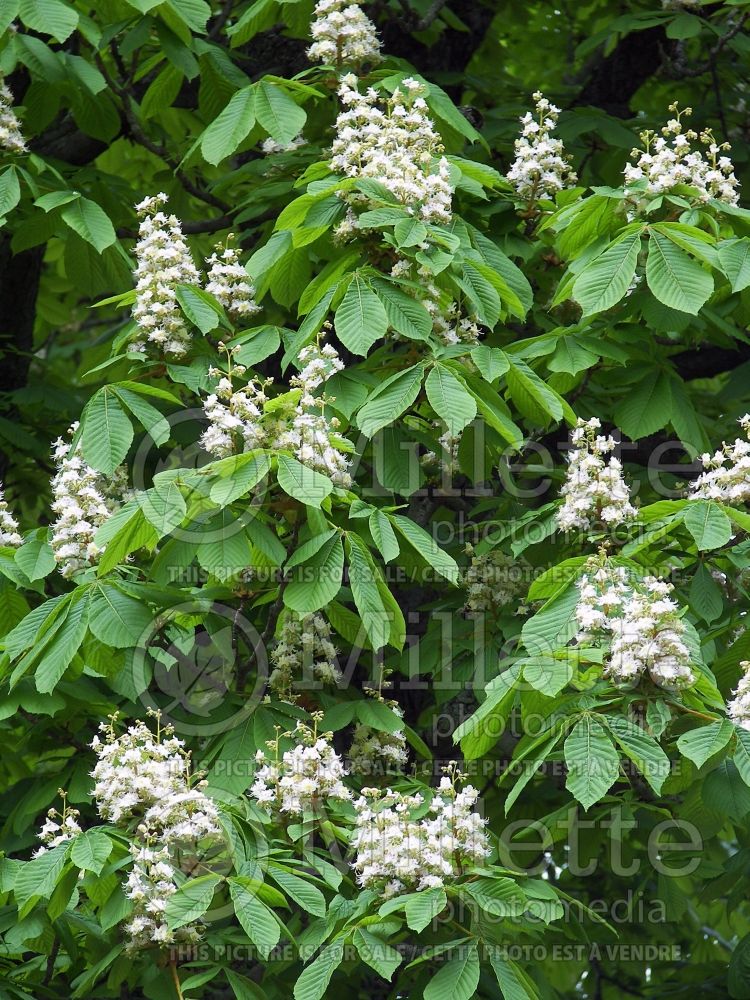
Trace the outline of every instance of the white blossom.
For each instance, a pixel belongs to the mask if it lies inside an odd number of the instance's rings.
[[[352,772],[368,776],[393,773],[402,769],[407,762],[408,757],[406,735],[403,728],[393,732],[382,731],[362,723],[357,723],[349,753],[349,765]],[[374,692],[367,692],[390,708],[399,718],[403,718],[403,711],[396,701],[387,701]]]
[[[607,527],[612,527],[632,521],[637,515],[636,509],[630,501],[630,493],[622,474],[622,465],[616,457],[610,457],[606,462],[604,456],[615,449],[617,443],[612,436],[605,437],[596,433],[602,425],[597,417],[586,421],[580,419],[570,437],[574,446],[570,454],[565,483],[561,490],[564,503],[557,513],[557,526],[566,531],[577,528],[587,532],[602,524]]]
[[[125,925],[128,936],[127,949],[133,951],[152,945],[163,946],[175,943],[195,943],[199,938],[200,924],[193,922],[173,932],[167,926],[166,911],[167,903],[178,887],[176,859],[180,849],[222,837],[218,811],[213,801],[198,786],[191,786],[190,756],[170,726],[163,727],[157,712],[158,727],[156,735],[140,720],[118,736],[113,721],[99,726],[104,738],[96,736],[91,744],[98,758],[92,774],[95,782],[93,794],[100,818],[124,828],[137,824],[131,850],[133,864],[125,883],[125,894],[133,903],[133,911]]]
[[[535,102],[535,113],[528,112],[521,117],[522,131],[520,137],[515,140],[515,159],[507,175],[507,179],[514,188],[519,198],[525,201],[533,202],[543,198],[553,198],[559,192],[576,184],[577,177],[571,168],[561,140],[552,133],[556,126],[560,110],[538,91],[532,95]]]
[[[38,838],[43,844],[34,851],[32,857],[37,858],[50,850],[77,837],[82,831],[78,821],[79,811],[68,806],[66,793],[60,788],[59,793],[63,799],[63,809],[62,813],[53,807],[48,811],[46,819],[40,830]]]
[[[467,550],[471,556],[471,561],[464,573],[464,584],[467,590],[466,609],[473,612],[502,612],[526,593],[528,589],[530,566],[526,560],[512,557],[496,548],[480,554],[475,553],[471,547],[467,545]]]
[[[431,800],[427,814],[418,819],[415,814],[423,811],[424,798],[421,794],[407,795],[389,789],[384,793],[376,788],[362,788],[362,794],[354,803],[357,814],[352,846],[356,854],[353,864],[361,887],[379,889],[386,898],[407,891],[416,891],[450,884],[466,866],[480,865],[490,853],[484,821],[474,808],[479,792],[470,784],[458,791],[455,773],[443,777]]]
[[[216,298],[232,319],[241,320],[261,310],[254,300],[255,289],[245,269],[239,262],[239,250],[229,247],[223,248],[217,247],[215,252],[206,260],[208,269],[205,290]]]
[[[746,503],[750,498],[750,440],[737,438],[732,444],[722,443],[722,447],[713,454],[705,453],[700,457],[705,471],[691,485],[691,491],[695,497],[723,502],[729,504]],[[748,438],[750,436],[750,414],[745,414],[739,421]]]
[[[19,154],[27,152],[27,146],[21,130],[19,121],[13,109],[13,95],[6,83],[3,80],[0,84],[0,149],[10,153]]]
[[[446,290],[439,288],[435,281],[435,275],[425,266],[418,266],[415,273],[410,261],[401,258],[391,268],[391,276],[406,281],[402,290],[419,301],[428,312],[432,321],[432,331],[439,340],[449,346],[461,343],[477,344],[483,331],[474,315],[462,315],[459,305]]]
[[[734,724],[750,731],[750,661],[741,661],[739,665],[744,672],[739,682],[733,698],[727,703],[727,710],[729,717]]]
[[[270,654],[272,669],[269,679],[269,686],[277,695],[288,699],[292,696],[295,683],[305,675],[323,684],[336,684],[341,676],[337,661],[337,651],[331,640],[331,627],[320,612],[303,616],[290,611],[282,621],[280,635]]]
[[[624,172],[626,188],[632,188],[633,194],[652,198],[682,186],[693,188],[700,203],[714,199],[733,205],[737,204],[739,182],[735,176],[732,162],[725,153],[731,148],[728,143],[717,144],[710,129],[705,130],[698,135],[694,130],[685,130],[681,118],[692,113],[690,107],[680,111],[675,103],[668,108],[674,115],[661,130],[661,136],[651,130],[642,131],[640,137],[645,149],[634,148],[631,154],[636,163],[626,165]],[[705,152],[691,144],[697,138],[705,148]]]
[[[310,61],[339,66],[359,66],[365,62],[373,64],[381,61],[381,44],[374,25],[355,0],[318,0],[314,9],[315,17],[310,27],[313,44],[306,50]]]
[[[9,509],[2,487],[0,485],[0,546],[4,546],[17,547],[23,544],[23,538],[19,531],[19,526],[17,521]]]
[[[279,740],[271,741],[268,748],[276,753],[274,758],[269,758],[263,750],[258,750],[256,757],[257,768],[250,794],[259,804],[275,808],[292,815],[300,815],[307,810],[314,810],[318,802],[330,799],[348,800],[352,795],[343,782],[346,772],[342,761],[331,745],[332,733],[320,734],[300,721],[292,734],[296,740],[295,745],[279,757]],[[313,715],[316,720],[321,716]]]
[[[61,438],[54,443],[53,456],[57,469],[51,483],[53,499],[51,507],[57,517],[52,526],[51,545],[55,559],[63,576],[70,577],[96,563],[104,550],[94,543],[95,533],[117,509],[128,494],[126,469],[120,465],[109,477],[98,472],[86,463],[81,454],[80,441],[74,446]],[[69,433],[74,435],[79,424],[73,423]]]
[[[266,155],[271,155],[279,153],[292,152],[296,149],[308,144],[301,133],[287,142],[280,142],[271,137],[265,138],[261,144],[261,151]]]
[[[301,464],[327,475],[335,484],[348,488],[353,483],[349,471],[349,461],[335,439],[335,432],[340,423],[336,417],[327,417],[324,405],[332,400],[324,395],[313,395],[321,386],[344,367],[334,347],[328,344],[321,347],[317,344],[310,344],[299,352],[299,360],[302,364],[301,370],[289,380],[293,388],[300,390],[300,397],[292,416],[281,414],[269,432],[272,436],[275,449],[292,451]]]
[[[330,165],[334,172],[353,178],[368,178],[378,181],[411,213],[423,222],[447,223],[451,221],[453,188],[450,179],[450,168],[439,137],[428,114],[423,85],[410,78],[404,79],[391,98],[382,100],[374,89],[370,88],[363,94],[359,92],[357,78],[351,74],[342,78],[339,95],[344,108],[338,115]],[[344,195],[351,207],[369,207],[367,196],[357,193]],[[352,213],[338,230],[339,238],[356,226],[356,217]]]
[[[239,365],[233,365],[231,359],[232,351],[228,351],[229,360],[227,373],[223,373],[214,368],[209,369],[209,375],[220,377],[215,389],[203,402],[203,410],[209,424],[200,439],[201,446],[212,455],[223,457],[264,447],[268,442],[267,432],[263,425],[263,408],[267,400],[263,384],[251,377],[242,388],[234,388],[233,379],[245,375],[246,367]]]
[[[132,901],[133,909],[124,926],[127,936],[126,950],[131,953],[155,945],[162,947],[179,943],[185,945],[196,944],[200,938],[200,925],[195,922],[183,926],[174,931],[169,928],[166,913],[167,904],[178,888],[175,871],[167,846],[153,845],[148,841],[131,845],[133,863],[125,883],[124,889],[126,897]]]
[[[669,596],[673,588],[670,583],[648,576],[640,580],[631,579],[624,567],[615,567],[608,560],[594,560],[579,581],[579,598],[576,610],[579,642],[604,641],[609,647],[604,666],[604,674],[616,683],[635,683],[648,673],[653,682],[668,689],[692,685],[695,679],[685,638],[685,628],[676,602]]]
[[[137,335],[132,344],[132,350],[144,352],[150,344],[155,346],[159,354],[176,358],[183,356],[188,350],[191,338],[176,296],[177,286],[181,284],[199,285],[201,279],[183,235],[181,225],[176,216],[164,214],[159,207],[167,202],[167,196],[162,193],[145,199],[135,207],[141,219],[135,253],[137,263],[135,271],[136,285],[136,298],[132,314],[137,326]]]

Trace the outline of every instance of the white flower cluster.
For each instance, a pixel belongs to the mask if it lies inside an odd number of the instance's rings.
[[[256,755],[257,771],[249,794],[259,803],[293,815],[301,815],[307,810],[314,810],[319,803],[328,799],[349,800],[352,795],[343,782],[346,772],[342,761],[331,745],[332,733],[317,734],[317,723],[323,715],[314,713],[315,728],[311,728],[302,722],[298,722],[293,735],[297,743],[279,757],[279,739],[268,742],[268,748],[276,754],[271,760],[263,750],[258,750]]]
[[[96,736],[91,744],[99,758],[92,773],[95,783],[93,793],[99,814],[104,820],[122,826],[137,822],[136,840],[130,847],[134,862],[124,890],[135,906],[126,924],[130,951],[153,944],[194,943],[199,937],[199,924],[193,923],[172,932],[167,925],[165,912],[168,900],[177,889],[177,872],[173,858],[182,847],[221,837],[217,807],[198,787],[191,787],[190,754],[184,750],[184,742],[174,737],[172,727],[162,727],[160,721],[156,737],[141,720],[117,737],[112,723],[99,726],[105,739]]]
[[[561,111],[539,92],[532,94],[535,104],[535,114],[529,111],[521,117],[522,130],[521,135],[515,142],[516,157],[507,174],[507,179],[514,188],[519,198],[530,203],[543,198],[552,198],[559,192],[575,184],[577,177],[571,168],[561,140],[552,134]]]
[[[379,889],[386,898],[404,892],[444,886],[461,873],[465,866],[481,864],[490,852],[484,821],[474,809],[479,792],[469,784],[458,792],[453,777],[444,776],[430,804],[428,814],[414,819],[415,812],[422,811],[424,800],[422,794],[406,795],[388,789],[385,793],[375,788],[364,788],[355,803],[357,814],[352,846],[356,853],[353,867],[357,873],[357,880],[362,887]]]
[[[408,756],[405,731],[401,729],[394,732],[380,731],[359,722],[355,728],[352,744],[349,753],[349,763],[351,772],[364,775],[391,774],[401,770],[407,762]],[[397,716],[403,719],[403,711],[396,701],[387,701],[379,695],[378,699],[388,705]]]
[[[301,391],[295,406],[279,407],[266,416],[263,411],[267,398],[262,384],[253,378],[240,388],[234,389],[233,378],[245,374],[246,367],[232,364],[231,357],[236,348],[228,351],[229,361],[227,373],[211,368],[209,375],[221,375],[215,391],[205,399],[203,406],[209,425],[201,438],[201,445],[211,454],[221,457],[265,447],[277,450],[291,450],[302,465],[328,475],[338,485],[349,487],[352,481],[349,471],[349,461],[335,440],[335,431],[339,424],[338,418],[326,416],[325,405],[332,400],[323,394],[313,395],[331,376],[344,368],[334,346],[313,344],[303,349],[298,356],[303,368],[289,380],[292,387]]]
[[[691,485],[691,491],[695,497],[719,501],[729,504],[743,503],[750,500],[750,441],[737,438],[731,446],[723,442],[721,449],[716,451],[713,456],[707,453],[700,456],[705,471]],[[738,421],[749,438],[750,436],[750,414],[746,414]]]
[[[477,344],[483,331],[474,318],[461,315],[460,307],[447,291],[439,288],[431,271],[422,266],[418,267],[414,276],[411,262],[402,258],[394,264],[390,274],[395,278],[402,278],[413,283],[404,287],[404,291],[421,302],[431,317],[433,333],[445,344],[450,346],[461,343]],[[413,286],[419,284],[418,292]]]
[[[615,449],[617,443],[612,436],[605,437],[596,433],[602,425],[597,417],[586,421],[579,419],[570,437],[575,448],[571,451],[565,482],[561,491],[564,503],[557,513],[557,521],[559,528],[566,531],[576,529],[588,531],[602,523],[609,528],[631,521],[637,516],[636,508],[630,503],[630,494],[622,474],[622,465],[618,459],[611,457],[606,462],[604,456]]]
[[[741,661],[739,665],[743,669],[744,673],[738,684],[733,699],[728,702],[727,709],[729,717],[734,724],[750,731],[750,661]]]
[[[648,576],[639,581],[630,581],[624,568],[599,563],[592,574],[582,576],[576,615],[579,626],[578,641],[599,637],[611,639],[603,673],[617,683],[635,683],[648,672],[654,683],[666,688],[677,688],[690,685],[696,680],[690,663],[690,652],[684,640],[685,626],[679,615],[677,603],[669,597],[673,588],[670,583]]]
[[[232,377],[245,375],[246,367],[232,364],[231,358],[233,351],[228,350],[228,370],[225,374],[214,368],[209,368],[209,376],[221,375],[214,392],[205,398],[203,405],[204,413],[208,421],[208,426],[201,437],[201,445],[207,452],[218,457],[225,457],[239,452],[250,451],[264,447],[267,443],[267,434],[262,422],[264,405],[267,400],[263,384],[252,378],[242,388],[234,389]]]
[[[467,551],[471,556],[471,562],[464,574],[464,584],[467,589],[466,609],[473,612],[501,612],[524,595],[528,590],[530,566],[526,560],[514,558],[498,549],[494,549],[482,554],[476,554],[471,546],[467,546]]]
[[[313,43],[306,52],[311,61],[338,66],[348,65],[358,66],[364,63],[376,63],[381,61],[381,44],[374,25],[355,0],[318,0],[314,10],[315,17],[310,28]]]
[[[266,138],[261,144],[261,151],[266,155],[270,155],[279,153],[290,152],[307,144],[301,133],[286,143],[279,142],[271,137]]]
[[[167,196],[162,193],[145,199],[135,207],[141,218],[138,241],[135,248],[136,264],[136,297],[132,314],[138,328],[138,334],[132,344],[132,350],[144,352],[149,344],[156,346],[163,354],[178,358],[187,352],[190,342],[190,335],[176,297],[176,285],[181,284],[200,284],[200,275],[194,263],[177,217],[160,211],[160,207],[167,202]]]
[[[57,517],[52,526],[51,546],[60,571],[68,579],[78,572],[95,564],[104,551],[93,542],[96,531],[117,509],[128,493],[127,472],[123,466],[119,467],[109,476],[99,473],[86,463],[80,452],[80,442],[73,448],[72,443],[61,438],[54,443],[53,457],[58,470],[51,481],[52,497],[52,509]],[[79,424],[73,423],[69,433],[74,434]]]
[[[336,417],[328,417],[325,412],[325,404],[331,400],[324,395],[314,396],[315,391],[336,373],[342,370],[344,366],[333,346],[328,343],[321,347],[317,344],[311,344],[299,352],[299,360],[304,367],[289,380],[292,387],[302,391],[291,421],[283,418],[274,427],[274,448],[293,451],[300,463],[326,475],[336,484],[348,488],[352,484],[348,458],[338,447],[332,435],[340,424]]]
[[[389,100],[381,101],[377,92],[371,87],[363,94],[359,92],[357,78],[350,73],[342,78],[339,94],[344,110],[338,115],[330,165],[334,172],[357,179],[368,178],[378,181],[403,205],[424,222],[450,223],[453,188],[450,181],[450,168],[439,137],[428,115],[423,86],[414,79],[405,78]],[[356,218],[351,212],[337,230],[338,237],[346,236],[356,225]],[[368,199],[360,194],[346,196],[350,206],[369,205]]]
[[[288,699],[292,697],[296,679],[305,676],[323,684],[336,684],[342,676],[336,661],[337,651],[331,640],[331,626],[320,613],[301,615],[291,612],[283,620],[278,640],[269,657],[273,668],[269,678],[269,686],[278,696]]]
[[[13,109],[13,95],[4,80],[0,85],[0,149],[11,153],[18,154],[27,152],[27,146],[17,117]]]
[[[81,828],[78,822],[79,811],[68,807],[66,793],[60,788],[59,793],[63,799],[63,809],[62,813],[53,807],[48,811],[46,820],[42,826],[38,838],[43,844],[33,852],[33,858],[39,857],[48,851],[61,844],[72,840],[82,832]]]
[[[631,156],[637,162],[625,166],[624,173],[626,186],[637,185],[637,191],[644,187],[646,196],[655,197],[679,186],[686,186],[696,190],[699,203],[714,199],[733,205],[738,203],[738,183],[730,157],[722,155],[732,147],[727,143],[717,144],[710,130],[705,130],[699,134],[692,130],[684,130],[681,117],[693,113],[689,107],[680,112],[676,103],[668,108],[675,115],[661,130],[661,136],[649,129],[639,135],[646,149],[633,149]],[[706,154],[690,145],[697,137],[706,148]]]
[[[0,546],[4,546],[17,547],[23,544],[23,538],[19,531],[19,526],[17,521],[10,511],[1,486],[0,487]]]
[[[205,290],[216,298],[232,319],[241,320],[261,310],[254,300],[255,290],[244,267],[239,263],[239,252],[236,248],[226,247],[217,247],[215,252],[205,261],[208,268]]]

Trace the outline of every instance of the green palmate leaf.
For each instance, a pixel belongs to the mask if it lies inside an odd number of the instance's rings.
[[[381,938],[370,932],[364,926],[354,930],[353,942],[361,959],[378,973],[383,978],[390,981],[395,970],[403,960],[400,953],[389,945]]]
[[[722,615],[724,604],[721,589],[704,562],[698,566],[691,582],[689,594],[691,608],[709,624]]]
[[[344,560],[343,544],[338,534],[323,545],[312,558],[294,569],[291,580],[284,591],[283,598],[285,606],[302,614],[311,613],[323,607],[335,598],[341,586]]]
[[[633,440],[652,434],[669,423],[672,413],[671,379],[666,371],[658,370],[644,374],[637,384],[615,408],[615,418],[625,434]]]
[[[374,650],[382,648],[388,641],[391,629],[391,617],[383,602],[377,585],[378,579],[371,557],[365,545],[357,535],[350,532],[347,536],[347,551],[349,563],[349,582],[357,609],[361,617],[365,630]]]
[[[646,274],[647,285],[658,300],[670,307],[687,313],[696,314],[713,292],[713,280],[709,272],[693,258],[669,239],[653,229],[650,234]]]
[[[709,550],[722,547],[729,541],[732,535],[732,528],[731,521],[717,503],[707,500],[698,500],[685,510],[683,518],[685,525],[692,535],[699,550]]]
[[[368,523],[373,540],[386,563],[397,557],[400,551],[399,544],[390,522],[385,514],[379,510],[374,510],[369,517]]]
[[[74,596],[64,620],[48,646],[44,649],[36,667],[35,676],[35,686],[40,693],[49,693],[54,689],[80,648],[87,630],[89,606],[88,593]]]
[[[297,105],[287,93],[278,86],[262,79],[256,86],[255,110],[258,122],[277,142],[284,144],[288,143],[299,134],[305,123],[307,117],[305,111]]]
[[[357,423],[362,432],[369,437],[373,437],[378,431],[392,423],[414,403],[420,392],[425,367],[424,363],[419,363],[389,378],[372,393],[357,415]]]
[[[532,369],[521,360],[509,358],[509,369],[506,376],[509,391],[518,409],[531,420],[544,424],[551,419],[559,420],[563,418],[564,408],[560,398]]]
[[[424,1000],[469,1000],[476,995],[475,991],[479,981],[480,967],[477,945],[473,944],[461,949],[462,954],[449,960],[430,981],[424,991]]]
[[[222,160],[235,152],[250,132],[255,123],[255,87],[251,85],[237,91],[223,110],[204,132],[201,138],[201,151],[204,159],[213,164],[218,164]]]
[[[485,345],[479,345],[471,351],[472,359],[485,380],[491,383],[509,370],[509,361],[507,355],[501,349],[489,347]]]
[[[490,953],[490,962],[498,983],[501,988],[504,1000],[539,1000],[540,995],[534,984],[517,963],[504,956],[504,949],[491,948]]]
[[[207,21],[211,14],[211,9],[206,0],[165,0],[178,16],[191,30],[201,34],[205,33]]]
[[[281,932],[279,924],[272,911],[258,897],[254,882],[250,879],[239,876],[228,879],[230,893],[238,920],[250,939],[257,948],[262,957],[267,958],[279,940]]]
[[[430,888],[417,893],[411,894],[408,898],[405,905],[405,913],[408,926],[413,930],[420,932],[424,930],[432,920],[438,916],[445,908],[447,904],[446,892],[440,888]]]
[[[26,26],[45,35],[51,35],[61,44],[66,41],[78,25],[79,19],[78,13],[67,3],[62,0],[20,0],[19,10],[21,18]]]
[[[747,730],[740,726],[735,726],[735,749],[733,759],[735,765],[743,781],[750,786],[750,731]]]
[[[575,280],[572,290],[573,296],[580,304],[586,316],[609,309],[623,298],[634,277],[640,245],[641,233],[640,229],[635,232],[630,232],[617,240],[603,253],[585,267]]]
[[[618,746],[637,767],[657,794],[661,792],[662,785],[670,773],[670,763],[669,759],[657,742],[643,730],[626,719],[614,716],[605,716],[606,722]]]
[[[103,830],[90,829],[81,834],[73,841],[70,853],[70,859],[78,868],[91,871],[96,875],[99,875],[108,859],[113,847],[112,841]]]
[[[334,318],[336,333],[343,345],[353,353],[365,356],[376,341],[385,336],[389,325],[387,313],[380,299],[369,284],[359,273],[355,273],[337,310]]]
[[[269,869],[268,874],[290,898],[308,912],[317,916],[326,916],[326,905],[325,898],[319,889],[308,881],[289,871],[274,865]]]
[[[524,661],[524,678],[533,688],[551,696],[557,695],[565,686],[571,678],[573,671],[573,662],[567,659],[559,659],[549,656],[538,656]]]
[[[430,371],[426,380],[425,387],[428,400],[438,416],[445,422],[451,435],[455,437],[476,417],[477,407],[475,400],[454,374],[446,367],[438,363]]]
[[[63,221],[80,236],[100,253],[117,242],[114,228],[108,216],[98,204],[84,197],[80,197],[64,208],[61,214]]]
[[[110,647],[121,648],[139,645],[155,630],[155,616],[148,606],[118,589],[115,585],[101,583],[92,590],[90,601],[89,627],[94,635]]]
[[[475,882],[467,883],[466,889],[469,894],[479,905],[486,912],[498,917],[519,917],[524,911],[526,904],[526,895],[512,878],[493,878],[491,879],[481,879]]]
[[[337,940],[327,946],[313,962],[303,970],[294,987],[294,1000],[321,1000],[326,994],[333,973],[343,960],[344,956],[343,941]]]
[[[4,170],[0,177],[0,217],[6,216],[18,203],[20,199],[20,187],[15,167],[11,166]]]
[[[717,246],[719,265],[730,282],[733,292],[739,292],[750,285],[750,238],[744,237],[740,239],[726,240]]]
[[[459,577],[459,568],[454,559],[439,546],[431,535],[408,518],[402,515],[391,515],[391,520],[395,528],[439,575],[453,584],[457,584]]]
[[[138,502],[147,520],[157,530],[159,537],[169,534],[172,530],[182,522],[187,512],[186,502],[177,483],[171,480],[166,482],[162,481],[143,493],[138,495]]]
[[[16,551],[15,560],[31,582],[44,578],[55,568],[56,563],[53,551],[46,538],[46,531],[41,531],[33,536],[22,546]]]
[[[202,333],[207,334],[216,328],[219,324],[221,316],[220,310],[212,298],[201,289],[194,286],[184,285],[178,285],[176,289],[176,296],[183,311],[188,320],[196,326]]]
[[[292,497],[310,506],[319,508],[327,496],[332,492],[333,484],[328,477],[302,464],[295,459],[285,455],[279,455],[277,472],[279,485]]]
[[[216,888],[223,880],[221,876],[211,873],[187,880],[168,900],[165,913],[168,925],[173,930],[185,925],[203,916],[211,904]]]
[[[114,390],[119,398],[142,425],[144,429],[149,433],[155,444],[160,445],[167,441],[171,433],[169,423],[156,407],[145,400],[137,393],[118,385]]]
[[[14,895],[19,907],[23,908],[28,901],[35,897],[49,898],[61,874],[66,862],[71,844],[67,842],[56,846],[39,857],[22,865],[17,874],[13,884]]]
[[[564,743],[564,755],[568,773],[565,785],[586,810],[605,795],[617,778],[619,771],[619,756],[603,725],[594,716],[586,715],[577,723]]]
[[[460,742],[463,755],[470,760],[477,759],[493,747],[504,731],[517,694],[517,688],[521,675],[521,665],[513,664],[489,682],[485,689],[486,698],[475,712],[454,731],[453,736],[454,742]]]
[[[709,758],[723,750],[727,745],[734,732],[734,728],[728,720],[725,719],[690,731],[681,735],[676,743],[681,753],[699,767],[703,766]]]
[[[391,283],[381,279],[373,279],[372,285],[384,307],[389,325],[401,335],[413,340],[427,340],[432,332],[432,321],[430,315],[422,304]]]
[[[109,387],[104,387],[93,396],[84,410],[81,444],[84,459],[97,470],[107,475],[111,475],[124,459],[133,440],[133,430],[132,425],[119,400]]]

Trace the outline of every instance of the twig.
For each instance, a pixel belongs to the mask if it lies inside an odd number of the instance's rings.
[[[214,40],[219,36],[231,14],[234,6],[234,0],[226,0],[222,9],[217,15],[208,33],[208,38]]]
[[[715,60],[725,46],[735,37],[739,34],[750,14],[746,12],[742,14],[734,25],[723,35],[719,39],[711,50],[705,62],[695,67],[673,64],[676,70],[682,78],[691,78],[700,76],[712,70],[715,65]]]
[[[178,974],[175,961],[174,959],[170,959],[169,965],[176,991],[179,1000],[184,1000],[184,999]]]

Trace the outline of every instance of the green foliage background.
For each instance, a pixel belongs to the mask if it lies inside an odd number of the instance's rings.
[[[406,74],[426,80],[430,111],[457,173],[456,213],[467,223],[444,235],[445,283],[488,329],[480,347],[446,350],[412,320],[377,263],[399,237],[382,218],[365,240],[342,246],[330,238],[338,199],[313,187],[324,176],[337,108],[335,72],[306,62],[312,4],[303,0],[2,0],[0,70],[13,92],[30,152],[0,166],[0,479],[27,535],[24,548],[0,550],[1,733],[0,997],[171,998],[314,1000],[323,996],[469,998],[750,996],[749,852],[750,742],[723,711],[747,657],[749,511],[686,498],[697,455],[735,437],[735,420],[750,408],[750,211],[664,203],[628,232],[616,190],[640,129],[661,126],[673,101],[694,107],[693,123],[730,140],[737,174],[747,187],[750,119],[747,102],[750,5],[742,0],[666,10],[655,0],[540,3],[379,1],[370,6],[388,58],[369,78],[388,91]],[[434,762],[462,756],[495,839],[507,833],[525,852],[497,849],[491,872],[389,909],[329,865],[334,845],[345,856],[352,814],[332,812],[310,851],[248,803],[246,764],[275,730],[320,707],[343,753],[355,719],[386,731],[402,724],[362,694],[384,664],[405,717],[417,785],[430,782]],[[216,898],[230,901],[207,931],[208,952],[177,966],[158,952],[122,955],[124,842],[116,834],[43,864],[28,861],[43,816],[64,786],[88,830],[98,824],[90,799],[91,739],[109,713],[142,718],[159,704],[187,737],[234,829],[234,872],[255,872],[255,844],[265,889],[248,899],[217,882]],[[641,504],[637,525],[614,544],[619,558],[642,574],[673,575],[690,630],[698,685],[674,697],[655,687],[624,692],[603,680],[599,663],[569,656],[576,578],[602,538],[571,540],[554,529],[569,427],[592,414],[622,431],[624,462]],[[242,361],[284,393],[298,353],[328,318],[347,366],[334,392],[342,433],[357,449],[352,491],[298,473],[288,455],[195,466],[201,404],[221,338],[242,344]],[[137,201],[165,190],[199,261],[232,232],[255,283],[262,311],[249,329],[232,327],[216,304],[187,291],[182,304],[196,335],[191,356],[168,367],[127,357]],[[80,418],[85,459],[106,475],[125,460],[138,495],[104,530],[106,559],[73,585],[58,575],[48,546],[50,443]],[[346,689],[316,692],[297,706],[250,699],[259,669],[254,636],[269,645],[284,607],[327,613],[350,671]],[[538,88],[564,109],[558,128],[579,175],[579,187],[525,217],[505,180],[521,115]],[[525,617],[465,615],[465,542],[497,547],[534,568]],[[203,691],[187,700],[179,663],[164,671],[142,637],[166,621],[188,650],[211,638]],[[455,468],[431,473],[417,456],[435,450],[446,423],[464,429]],[[700,840],[655,866],[654,838],[677,839],[671,820],[689,823]],[[600,255],[621,236],[633,253],[625,283]],[[301,129],[307,145],[264,157],[262,140],[290,141]],[[654,246],[670,256],[669,274],[656,274]],[[250,580],[224,579],[223,570],[253,566]],[[348,313],[355,292],[369,303],[359,320]],[[207,910],[204,883],[183,895]],[[279,570],[291,558],[298,574],[280,583]],[[625,296],[636,269],[646,278]]]

